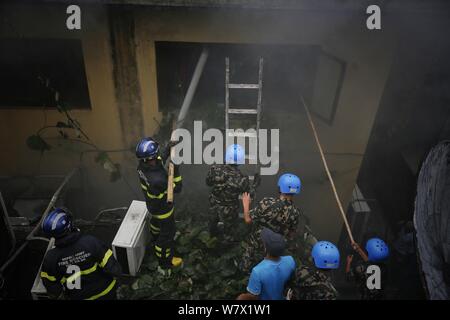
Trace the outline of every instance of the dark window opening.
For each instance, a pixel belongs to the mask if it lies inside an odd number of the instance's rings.
[[[0,108],[13,108],[17,107],[36,108],[45,107],[56,108],[54,95],[47,85],[59,92],[61,101],[67,109],[87,109],[91,107],[85,71],[81,40],[77,39],[0,39],[0,68],[1,72],[0,81]]]
[[[196,107],[208,107],[204,110],[220,110],[223,106],[225,99],[225,56],[230,58],[230,83],[256,84],[258,80],[258,67],[259,57],[263,57],[264,61],[263,74],[263,113],[268,110],[264,107],[272,109],[277,108],[298,112],[301,93],[313,112],[319,115],[321,119],[331,124],[335,113],[343,78],[345,67],[344,63],[323,53],[320,46],[286,45],[219,44],[210,44],[171,42],[156,42],[156,53],[159,108],[161,112],[169,112],[178,111],[189,86],[195,67],[204,45],[209,48],[209,55],[193,101],[193,107],[190,112],[194,111]],[[235,90],[230,97],[230,105],[234,108],[255,108],[257,100],[257,90]],[[333,75],[326,77],[327,72]],[[324,90],[318,90],[323,86]]]
[[[314,87],[315,88],[311,103],[311,111],[322,120],[329,125],[333,125],[342,85],[345,75],[346,63],[332,55],[322,52],[321,52],[318,59],[318,64]]]

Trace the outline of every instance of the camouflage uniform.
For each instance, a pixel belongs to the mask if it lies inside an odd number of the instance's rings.
[[[279,198],[266,197],[260,201],[258,205],[248,213],[252,220],[252,230],[249,237],[243,244],[243,257],[240,268],[247,273],[255,265],[264,258],[264,247],[260,238],[261,230],[266,227],[277,233],[281,234],[286,238],[288,251],[291,255],[300,257],[309,256],[313,244],[318,241],[312,235],[305,231],[307,228],[306,219],[299,209],[293,205],[292,201],[287,200],[283,200]],[[300,224],[304,227],[302,231],[296,232]]]
[[[289,291],[288,293],[290,300],[336,300],[338,295],[337,291],[332,284],[331,280],[326,273],[316,268],[303,265],[296,269],[294,277],[289,286]]]
[[[236,239],[235,228],[238,218],[238,214],[240,206],[239,195],[245,192],[253,192],[253,189],[250,185],[249,178],[240,171],[236,165],[224,164],[226,165],[212,165],[206,177],[206,184],[212,188],[209,198],[210,207],[209,212],[209,222],[211,233],[218,234],[217,226],[219,222],[223,223],[223,233],[225,241],[233,241]]]

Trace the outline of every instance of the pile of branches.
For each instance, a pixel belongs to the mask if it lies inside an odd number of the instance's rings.
[[[224,246],[214,237],[210,235],[207,224],[203,222],[193,221],[189,218],[177,223],[176,250],[182,257],[184,262],[182,267],[172,269],[170,277],[159,268],[156,258],[148,251],[138,276],[131,284],[121,286],[118,291],[118,299],[235,299],[239,293],[244,292],[248,279],[248,274],[243,273],[237,266],[241,255],[240,244],[229,246]]]

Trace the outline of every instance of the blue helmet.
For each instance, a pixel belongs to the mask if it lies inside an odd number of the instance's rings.
[[[301,183],[300,178],[293,174],[287,173],[281,176],[278,181],[278,185],[279,189],[280,192],[286,194],[296,194],[300,193],[301,185]]]
[[[159,144],[151,138],[147,137],[140,140],[136,147],[136,157],[139,159],[153,159],[157,157],[159,150]]]
[[[372,238],[367,241],[366,246],[367,247],[365,247],[368,254],[368,257],[369,261],[373,262],[377,262],[385,260],[389,255],[389,249],[387,245],[382,239],[378,238]]]
[[[318,241],[313,247],[312,252],[312,256],[316,267],[322,269],[337,269],[339,266],[340,258],[340,254],[338,249],[333,243],[326,241]]]
[[[238,144],[235,144],[228,146],[226,150],[225,161],[226,164],[244,164],[245,162],[245,156],[244,149]]]
[[[57,238],[62,236],[66,234],[72,230],[72,218],[70,213],[67,209],[61,208],[57,208],[52,211],[47,215],[43,221],[41,226],[44,233],[49,236]]]

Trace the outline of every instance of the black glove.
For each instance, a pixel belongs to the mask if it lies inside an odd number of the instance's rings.
[[[167,145],[168,150],[169,149],[175,146],[181,142],[183,140],[181,139],[177,141],[169,141]]]
[[[161,158],[162,158],[164,163],[165,163],[167,159],[168,159],[170,155],[170,151],[172,147],[173,147],[182,141],[180,140],[178,141],[170,141],[164,145],[160,154],[161,154]]]
[[[261,177],[259,173],[255,173],[253,181],[253,187],[256,188],[260,185],[261,181]]]

